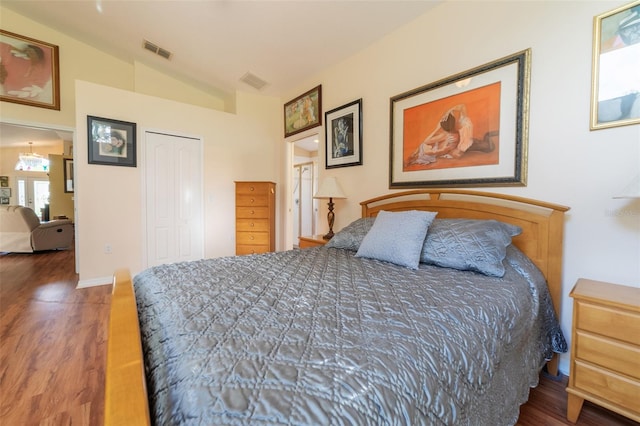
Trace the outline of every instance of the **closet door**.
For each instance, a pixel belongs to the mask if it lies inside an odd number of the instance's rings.
[[[202,185],[202,143],[200,139],[150,132],[145,132],[146,152],[145,161],[146,169],[146,253],[148,267],[160,264],[199,259],[204,257]]]

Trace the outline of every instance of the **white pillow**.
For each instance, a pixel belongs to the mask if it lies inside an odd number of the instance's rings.
[[[429,226],[434,219],[437,213],[424,211],[413,210],[397,212],[380,211],[377,216],[373,225],[364,238],[355,256],[369,258],[388,262],[414,269],[418,269],[422,249]]]

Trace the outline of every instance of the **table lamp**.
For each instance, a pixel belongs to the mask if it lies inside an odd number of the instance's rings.
[[[329,232],[323,236],[323,239],[330,240],[334,235],[332,228],[334,223],[335,215],[333,211],[334,207],[333,199],[344,199],[346,197],[336,178],[334,177],[328,177],[322,180],[320,187],[313,198],[318,199],[329,199],[328,206],[328,212],[327,216],[329,227]]]

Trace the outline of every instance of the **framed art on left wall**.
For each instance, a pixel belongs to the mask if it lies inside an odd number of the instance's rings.
[[[59,65],[59,51],[58,46],[42,41],[10,32],[0,29],[0,81],[3,89],[0,97],[1,101],[16,103],[37,107],[60,110]]]

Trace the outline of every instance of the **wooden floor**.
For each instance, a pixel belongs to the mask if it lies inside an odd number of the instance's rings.
[[[0,425],[99,425],[103,423],[104,374],[108,313],[111,285],[76,290],[77,281],[72,250],[37,254],[16,254],[0,255]],[[565,420],[566,398],[566,379],[557,381],[541,375],[541,384],[531,391],[529,402],[522,407],[518,426],[558,425],[570,424]],[[586,401],[577,424],[588,426],[639,425],[634,422],[592,404]]]

